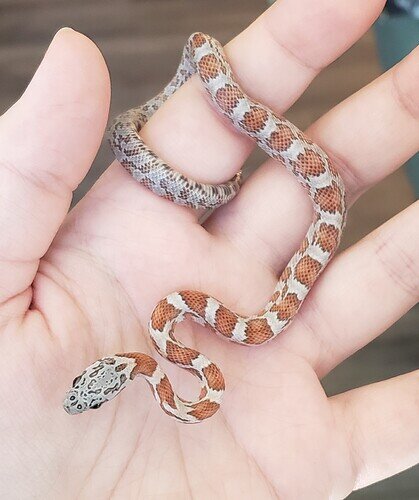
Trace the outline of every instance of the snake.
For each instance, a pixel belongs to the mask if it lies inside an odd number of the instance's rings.
[[[175,76],[162,92],[142,106],[130,110],[117,117],[111,128],[110,143],[116,157],[135,179],[158,195],[181,205],[196,208],[213,208],[229,201],[236,195],[240,185],[240,173],[226,183],[218,185],[201,184],[175,171],[146,146],[139,135],[141,128],[164,102],[193,75],[197,74],[216,111],[227,117],[237,130],[256,141],[257,145],[294,175],[307,191],[313,206],[313,219],[300,246],[282,272],[270,300],[259,314],[247,316],[232,311],[220,301],[201,291],[186,290],[173,292],[158,302],[151,314],[148,328],[154,348],[161,356],[198,377],[201,387],[198,398],[193,401],[186,400],[176,394],[167,376],[154,358],[148,354],[137,352],[122,353],[102,358],[89,366],[75,379],[64,400],[64,409],[71,415],[98,408],[121,392],[136,377],[144,378],[149,385],[156,400],[167,415],[182,423],[198,423],[212,416],[219,409],[225,388],[224,377],[219,367],[200,352],[186,346],[176,338],[174,333],[176,325],[188,318],[207,326],[229,341],[247,346],[258,346],[276,338],[293,320],[316,281],[338,248],[346,218],[345,188],[338,171],[325,151],[312,141],[291,122],[250,97],[242,90],[235,77],[219,42],[210,36],[202,33],[193,33],[187,41]]]

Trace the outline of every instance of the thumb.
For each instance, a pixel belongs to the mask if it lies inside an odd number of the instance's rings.
[[[29,305],[31,296],[30,286],[37,271],[39,260],[46,252],[69,208],[73,191],[85,176],[96,154],[102,138],[108,115],[110,96],[109,76],[103,57],[95,45],[86,37],[68,28],[64,28],[56,34],[31,82],[19,101],[0,118],[0,304],[18,296],[25,298],[18,303]]]

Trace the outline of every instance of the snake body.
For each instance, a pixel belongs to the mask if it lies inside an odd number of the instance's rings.
[[[219,43],[207,35],[196,33],[188,39],[177,74],[163,92],[143,106],[123,114],[116,121],[111,132],[111,143],[116,156],[135,178],[158,194],[179,204],[195,207],[213,207],[232,198],[238,189],[238,178],[220,186],[207,186],[188,179],[174,171],[146,147],[139,137],[138,131],[148,118],[193,72],[197,72],[217,110],[227,117],[239,131],[254,139],[260,147],[289,170],[306,189],[313,203],[314,218],[302,243],[282,273],[268,304],[259,314],[247,317],[237,314],[212,297],[199,291],[182,291],[172,293],[160,301],[152,312],[149,328],[154,347],[163,357],[196,375],[201,380],[201,390],[198,400],[189,402],[176,395],[167,377],[154,359],[144,353],[124,353],[102,359],[89,366],[74,382],[65,399],[64,407],[70,415],[98,407],[115,396],[135,377],[141,375],[149,384],[157,401],[165,412],[180,422],[191,423],[200,422],[214,414],[218,410],[225,387],[223,375],[218,367],[201,353],[182,344],[173,334],[176,324],[190,317],[201,324],[210,326],[220,335],[234,342],[248,346],[263,344],[273,339],[290,324],[316,280],[329,261],[339,245],[346,214],[344,185],[337,171],[324,151],[310,140],[294,125],[246,95],[236,81]]]

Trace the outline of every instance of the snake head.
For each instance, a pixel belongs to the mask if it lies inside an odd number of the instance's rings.
[[[135,359],[119,356],[114,356],[101,359],[97,361],[84,370],[82,374],[75,378],[73,382],[72,387],[67,393],[63,405],[66,412],[72,415],[80,413],[90,409],[97,409],[105,402],[111,400],[125,388],[127,383],[130,381],[132,372],[135,366]]]

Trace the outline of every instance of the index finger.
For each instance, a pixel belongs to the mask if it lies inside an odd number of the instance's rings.
[[[366,3],[361,0],[345,0],[337,3],[332,0],[283,0],[274,5],[225,47],[226,55],[241,86],[252,98],[261,102],[278,113],[283,112],[296,100],[322,68],[326,66],[339,56],[365,32],[382,9],[383,0],[376,0]],[[220,118],[211,105],[202,86],[197,78],[192,78],[161,107],[141,131],[142,137],[150,148],[176,170],[200,182],[219,183],[231,178],[241,167],[253,147],[253,141],[235,131],[229,122]],[[144,197],[148,195],[144,189],[139,187]]]

